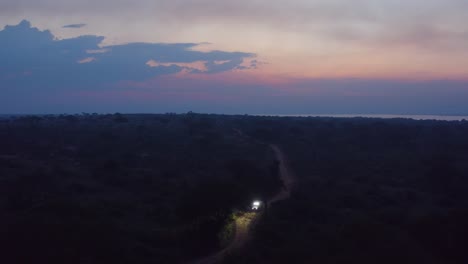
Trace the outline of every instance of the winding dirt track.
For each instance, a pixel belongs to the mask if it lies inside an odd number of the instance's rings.
[[[280,148],[276,145],[270,145],[275,154],[276,158],[279,162],[280,177],[285,187],[267,202],[269,206],[275,202],[287,199],[290,197],[292,187],[295,181],[295,177],[289,166],[285,155]]]
[[[260,215],[254,212],[250,212],[244,214],[236,219],[235,226],[235,236],[231,243],[225,248],[212,255],[196,261],[191,264],[211,264],[220,263],[226,255],[243,246],[248,239],[250,232],[249,232],[251,227]]]
[[[250,232],[252,228],[258,221],[262,214],[261,212],[248,212],[237,218],[235,224],[235,237],[229,246],[214,254],[205,258],[192,262],[192,264],[211,264],[220,263],[226,255],[243,246],[248,240],[250,236]],[[270,146],[275,154],[276,158],[279,162],[280,177],[284,185],[281,191],[280,191],[273,197],[267,201],[269,207],[273,205],[276,202],[287,199],[290,197],[292,187],[295,181],[295,177],[289,167],[285,156],[281,149],[276,145],[270,145]]]

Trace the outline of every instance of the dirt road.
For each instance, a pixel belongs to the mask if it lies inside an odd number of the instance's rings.
[[[191,263],[194,264],[211,264],[220,263],[226,255],[243,246],[248,241],[250,234],[252,228],[261,216],[261,212],[249,212],[237,217],[235,224],[235,237],[228,247],[212,255]],[[275,154],[276,159],[279,161],[279,171],[280,177],[283,182],[284,186],[276,195],[267,201],[269,207],[273,205],[276,202],[287,199],[290,197],[292,187],[295,181],[294,175],[288,166],[288,164],[285,156],[281,149],[276,145],[270,145]]]
[[[249,232],[251,227],[258,218],[260,213],[252,212],[248,212],[236,218],[235,223],[235,235],[231,243],[227,247],[220,251],[212,255],[202,259],[192,262],[192,264],[211,264],[220,263],[226,255],[243,246],[248,239],[250,232]]]
[[[268,201],[268,206],[270,206],[275,202],[287,199],[290,197],[292,187],[295,181],[295,177],[291,170],[289,166],[285,155],[280,148],[276,145],[270,145],[275,154],[276,158],[279,162],[279,171],[280,177],[284,185],[283,189]]]

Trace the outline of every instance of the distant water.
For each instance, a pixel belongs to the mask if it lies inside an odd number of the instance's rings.
[[[265,114],[263,115],[255,115],[258,116],[268,116],[291,117],[325,117],[348,118],[372,118],[393,119],[398,118],[420,120],[430,120],[451,121],[460,121],[464,120],[468,121],[468,116],[464,115],[453,116],[445,115],[400,115],[378,114],[308,114],[286,115],[275,115]],[[0,114],[0,119],[7,119],[11,117],[16,117],[22,115],[14,115]]]
[[[434,115],[390,115],[380,114],[382,115],[376,114],[304,114],[300,115],[276,115],[281,116],[286,117],[284,116],[295,117],[325,117],[348,118],[354,118],[358,117],[367,118],[377,118],[390,119],[399,118],[419,120],[429,120],[452,121],[457,121],[468,120],[468,116],[456,116]]]

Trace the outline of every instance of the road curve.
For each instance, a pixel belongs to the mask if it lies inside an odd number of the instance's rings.
[[[280,177],[284,185],[281,191],[279,192],[273,197],[268,201],[268,206],[272,205],[275,202],[287,199],[290,197],[291,191],[295,181],[295,177],[289,166],[285,155],[280,148],[276,145],[271,144],[270,146],[274,152],[276,158],[279,162],[279,171]]]
[[[249,212],[237,217],[235,223],[235,236],[231,243],[225,248],[212,255],[190,263],[193,264],[211,264],[220,263],[226,255],[243,246],[248,241],[250,234],[252,228],[261,216],[262,212]],[[288,163],[285,155],[277,145],[271,144],[270,146],[274,153],[276,158],[279,162],[279,170],[280,178],[283,183],[283,188],[275,195],[267,201],[268,207],[272,206],[276,202],[290,198],[291,190],[295,181],[295,177],[288,165]]]

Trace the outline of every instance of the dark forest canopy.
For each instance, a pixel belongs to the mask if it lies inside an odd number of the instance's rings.
[[[270,208],[253,231],[253,239],[244,249],[226,259],[228,263],[468,263],[465,247],[468,242],[468,121],[418,121],[407,119],[273,117],[207,115],[195,114],[126,115],[117,113],[105,115],[94,114],[27,116],[0,116],[0,229],[1,263],[183,263],[221,249],[220,235],[235,211],[245,210],[254,197],[267,198],[283,187],[277,176],[274,156],[267,144],[271,142],[282,147],[299,182],[293,191],[291,199],[279,202]]]

